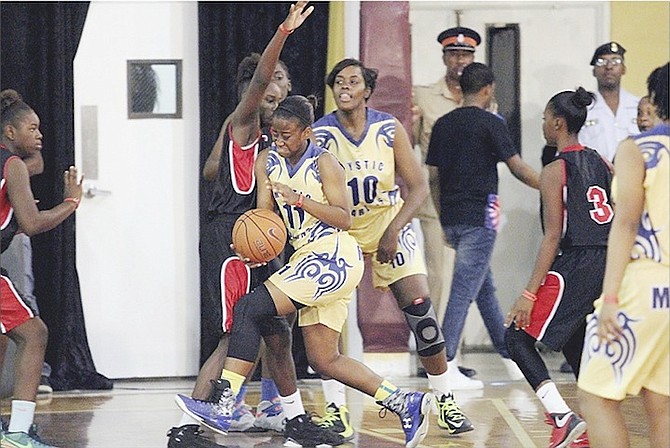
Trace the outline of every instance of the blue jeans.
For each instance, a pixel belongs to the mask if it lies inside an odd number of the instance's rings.
[[[469,308],[471,303],[475,301],[494,346],[500,355],[505,358],[510,358],[505,342],[505,331],[503,314],[496,296],[492,273],[490,267],[490,262],[497,234],[495,230],[483,227],[464,225],[454,225],[452,226],[443,226],[447,242],[456,252],[453,276],[449,299],[443,320],[442,329],[446,342],[447,358],[450,362],[456,355]]]

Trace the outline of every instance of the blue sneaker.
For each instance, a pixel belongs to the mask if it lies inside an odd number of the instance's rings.
[[[206,427],[220,434],[226,435],[229,430],[232,423],[235,401],[235,397],[230,387],[226,387],[217,402],[203,400],[199,400],[180,394],[175,395],[175,400],[180,409]]]
[[[431,393],[411,392],[406,392],[398,390],[383,401],[378,403],[390,410],[399,416],[405,436],[406,444],[406,448],[413,448],[419,445],[428,433],[429,421],[429,414],[433,397]]]

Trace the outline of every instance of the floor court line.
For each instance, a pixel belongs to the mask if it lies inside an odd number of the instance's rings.
[[[521,444],[522,448],[536,448],[536,446],[530,437],[504,403],[502,399],[492,399],[491,401]]]

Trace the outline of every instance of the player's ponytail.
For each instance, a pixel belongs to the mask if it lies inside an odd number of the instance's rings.
[[[555,116],[564,118],[567,124],[567,129],[570,134],[577,134],[585,122],[587,114],[587,107],[595,100],[595,95],[591,92],[586,91],[583,87],[579,87],[575,92],[570,90],[561,92],[555,95],[549,100],[548,105]]]

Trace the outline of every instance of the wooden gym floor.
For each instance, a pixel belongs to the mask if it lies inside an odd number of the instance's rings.
[[[36,419],[43,439],[62,448],[157,448],[167,446],[166,430],[178,423],[181,415],[173,400],[175,393],[189,393],[194,379],[169,379],[165,380],[116,380],[114,390],[106,392],[56,392],[49,401],[38,403]],[[547,447],[550,429],[543,421],[544,417],[541,405],[525,381],[509,382],[497,354],[478,354],[463,355],[463,364],[478,370],[478,378],[486,382],[483,391],[456,391],[455,396],[461,407],[475,425],[475,430],[460,436],[450,437],[436,426],[436,417],[432,416],[428,435],[420,447],[427,448],[530,448]],[[393,448],[404,446],[404,437],[397,417],[389,413],[383,419],[378,416],[379,408],[372,399],[356,391],[348,390],[347,396],[352,422],[357,431],[356,438],[342,447]],[[207,435],[223,446],[230,448],[250,448],[255,447],[278,448],[283,446],[283,437],[273,433],[232,433],[225,437],[208,432]],[[631,445],[636,448],[649,448],[648,442],[642,438],[648,432],[641,400],[635,397],[623,405],[631,434]],[[553,377],[570,406],[576,407],[576,387],[570,374],[562,374],[558,371],[561,361],[560,354],[544,355]],[[324,405],[320,382],[316,380],[302,380],[299,385],[306,410],[322,413]],[[400,387],[427,390],[427,379],[412,377],[390,379]],[[257,404],[261,387],[257,382],[250,385],[246,400],[252,407]],[[1,415],[7,420],[10,400],[3,400],[0,404]]]

